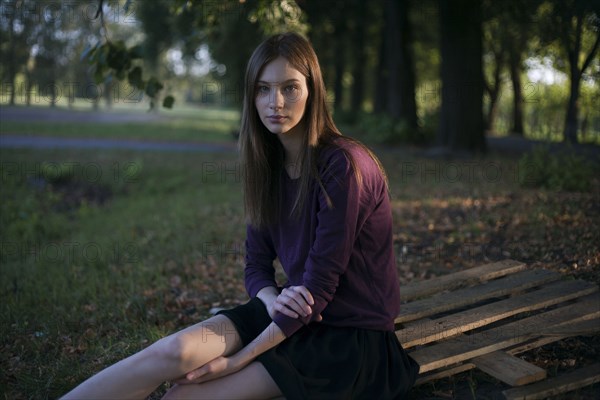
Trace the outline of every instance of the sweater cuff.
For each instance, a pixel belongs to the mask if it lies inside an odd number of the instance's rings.
[[[277,285],[275,281],[264,279],[266,280],[262,280],[255,282],[254,282],[250,285],[247,286],[247,291],[250,298],[255,298],[258,293],[261,290],[266,287],[272,286],[277,288]]]
[[[292,318],[288,316],[281,313],[277,313],[273,319],[273,321],[282,331],[285,334],[286,338],[289,337],[301,328],[304,324],[302,320],[298,318]]]

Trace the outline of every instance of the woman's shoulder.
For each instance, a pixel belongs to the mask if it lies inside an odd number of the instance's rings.
[[[341,167],[350,167],[359,168],[362,173],[374,168],[379,173],[379,167],[377,162],[375,161],[373,153],[363,144],[357,140],[352,138],[340,135],[334,138],[323,145],[318,158],[318,163],[321,169],[337,165]]]
[[[319,161],[323,163],[329,163],[334,161],[347,162],[350,157],[356,162],[361,162],[367,159],[372,159],[371,154],[367,147],[357,140],[346,136],[339,135],[323,144],[319,156]]]

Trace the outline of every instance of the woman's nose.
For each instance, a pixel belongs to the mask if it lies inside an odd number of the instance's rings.
[[[282,108],[283,106],[284,98],[278,87],[275,87],[270,91],[269,96],[269,106],[272,108]]]

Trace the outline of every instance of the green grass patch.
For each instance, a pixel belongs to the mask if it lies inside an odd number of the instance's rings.
[[[241,251],[243,232],[240,185],[235,154],[181,154],[110,151],[1,151],[2,166],[1,239],[0,330],[3,369],[6,375],[6,393],[9,397],[54,398],[101,366],[122,357],[170,331],[206,317],[213,305],[240,302],[245,295],[241,285]],[[48,165],[60,165],[61,179],[49,173]],[[71,166],[66,174],[65,165]]]
[[[170,141],[190,141],[216,143],[221,142],[231,142],[235,140],[232,133],[239,128],[239,111],[231,110],[186,107],[173,111],[162,111],[158,116],[138,110],[126,111],[107,111],[98,113],[90,111],[59,109],[52,112],[55,117],[65,116],[65,122],[29,121],[14,121],[8,120],[2,122],[1,134],[33,135],[61,137],[125,139]],[[134,122],[109,122],[122,120],[123,115],[135,115]],[[47,111],[41,108],[36,108],[42,112]]]

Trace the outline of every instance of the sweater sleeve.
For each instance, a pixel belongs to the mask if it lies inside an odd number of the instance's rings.
[[[352,165],[345,152],[340,150],[334,153],[327,164],[325,170],[321,172],[322,187],[319,191],[319,210],[317,214],[317,225],[315,238],[305,263],[305,271],[303,275],[303,284],[312,294],[315,302],[312,307],[313,313],[308,317],[295,319],[279,313],[275,315],[274,321],[284,333],[288,337],[304,325],[309,323],[319,315],[333,298],[339,282],[340,276],[346,271],[354,244],[356,238],[359,214],[361,189]]]
[[[270,236],[266,230],[258,230],[248,225],[245,245],[246,250],[244,276],[245,274],[245,286],[248,294],[252,299],[263,288],[269,286],[277,287],[273,262],[276,257],[276,252],[272,242]]]

